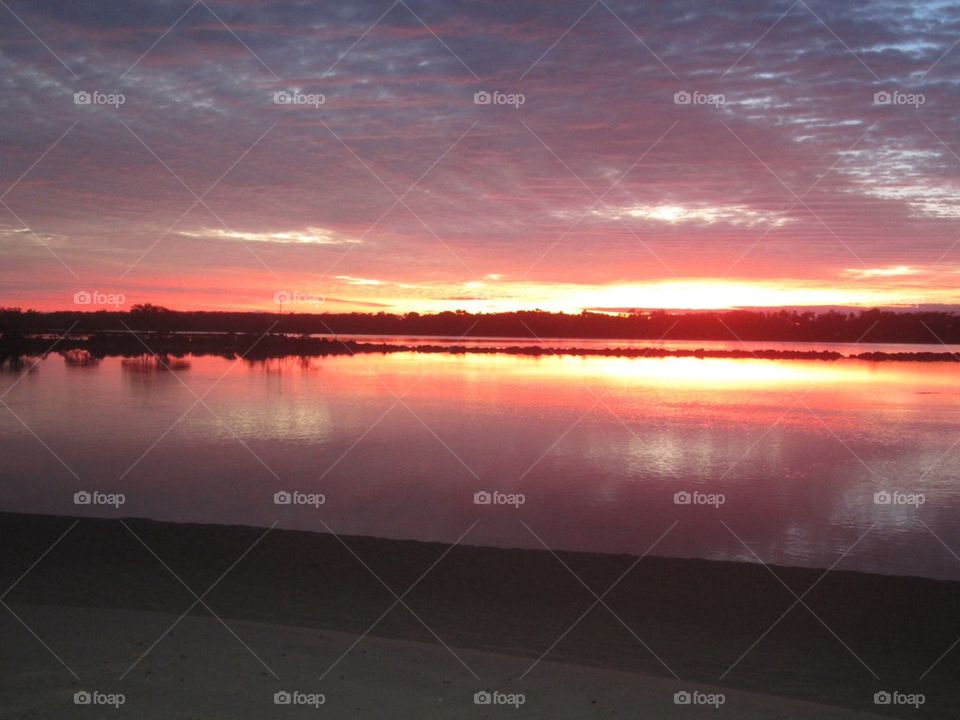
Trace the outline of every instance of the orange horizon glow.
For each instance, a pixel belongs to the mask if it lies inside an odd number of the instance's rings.
[[[723,310],[742,308],[869,307],[913,308],[923,304],[951,304],[959,301],[954,287],[923,284],[922,279],[906,284],[907,270],[878,268],[864,271],[848,271],[842,282],[697,278],[601,284],[552,283],[517,280],[501,275],[489,275],[479,280],[456,283],[418,283],[345,276],[318,283],[296,278],[286,282],[235,279],[228,285],[199,287],[185,283],[168,287],[156,282],[150,288],[81,286],[36,299],[5,298],[0,305],[40,310],[125,310],[135,304],[148,303],[182,311],[221,311],[286,312],[303,314],[349,312],[430,313],[461,310],[476,313],[488,313],[538,310],[578,314],[583,310],[613,313],[632,309]],[[76,292],[85,292],[99,299],[91,304],[74,303]]]

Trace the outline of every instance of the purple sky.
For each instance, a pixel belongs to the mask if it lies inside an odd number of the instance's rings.
[[[953,2],[622,2],[425,2],[421,0],[323,3],[214,0],[207,2],[6,0],[0,6],[0,306],[72,307],[76,291],[121,295],[125,303],[150,301],[177,307],[273,309],[279,292],[294,310],[404,310],[682,306],[959,302],[960,234],[960,4]],[[479,91],[502,93],[503,104],[476,104]],[[91,104],[76,104],[80,92],[93,94]],[[275,102],[295,94],[304,104]]]

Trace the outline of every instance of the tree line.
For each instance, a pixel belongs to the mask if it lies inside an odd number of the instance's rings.
[[[45,333],[107,333],[131,330],[159,333],[259,333],[471,337],[619,339],[644,340],[671,339],[727,341],[871,342],[932,344],[960,342],[960,314],[938,311],[901,312],[875,309],[854,311],[744,310],[679,312],[655,311],[613,315],[594,312],[575,314],[535,311],[477,314],[460,311],[431,314],[347,313],[296,314],[288,313],[178,311],[144,303],[123,311],[76,312],[70,311],[45,312],[0,307],[0,332],[5,340]]]

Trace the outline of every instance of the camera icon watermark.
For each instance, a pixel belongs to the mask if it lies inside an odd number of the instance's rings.
[[[74,693],[73,698],[74,705],[91,706],[108,706],[116,709],[125,704],[126,700],[124,693],[106,693],[98,691],[92,691],[82,690]]]
[[[711,706],[717,709],[726,702],[725,694],[721,693],[705,693],[697,690],[691,691],[684,690],[674,693],[673,699],[674,705],[684,705]]]
[[[925,504],[926,500],[924,493],[909,493],[897,491],[889,491],[883,490],[875,493],[873,501],[875,505],[911,506],[916,507]]]
[[[511,506],[518,510],[526,501],[525,495],[521,493],[505,493],[498,491],[490,491],[482,490],[474,493],[473,498],[474,505],[504,505]]]
[[[80,290],[73,293],[73,304],[78,305],[103,306],[119,307],[127,303],[124,293],[106,293],[95,290],[92,291]]]
[[[73,504],[80,506],[111,506],[116,509],[125,504],[126,498],[124,494],[120,493],[105,493],[97,491],[79,491],[73,494]]]
[[[121,93],[105,93],[98,90],[92,91],[78,91],[73,94],[73,100],[75,105],[82,106],[110,106],[116,109],[125,104],[126,100],[125,95]]]
[[[326,696],[322,693],[307,693],[295,690],[293,691],[279,691],[274,694],[273,699],[274,705],[301,706],[307,706],[317,708],[326,703]]]
[[[673,499],[673,504],[678,505],[709,506],[717,508],[726,503],[726,496],[721,493],[705,493],[697,491],[684,491],[674,492]]]
[[[506,693],[498,691],[489,691],[484,690],[474,693],[473,698],[474,705],[505,705],[517,708],[526,703],[526,698],[524,693]]]
[[[311,293],[307,293],[294,290],[292,291],[281,290],[274,293],[273,298],[274,303],[280,306],[310,305],[315,306],[321,305],[326,301],[324,296]]]
[[[924,693],[905,693],[898,691],[884,691],[875,692],[873,699],[874,705],[892,706],[890,705],[903,706],[911,706],[915,709],[919,709],[921,705],[925,704],[926,699]]]
[[[308,106],[317,109],[326,102],[325,95],[320,93],[305,93],[298,91],[277,91],[273,93],[273,104],[287,106]]]
[[[526,98],[524,94],[518,93],[506,93],[499,91],[486,91],[482,90],[474,93],[474,105],[504,105],[511,106],[517,109],[526,102]]]
[[[897,90],[889,91],[885,90],[875,92],[873,98],[873,105],[910,105],[916,108],[926,103],[926,98],[924,94],[920,93],[910,93]]]
[[[325,495],[320,493],[305,493],[298,491],[288,491],[285,490],[276,492],[273,496],[273,501],[275,505],[312,506],[317,509],[326,502]]]
[[[725,104],[725,95],[713,93],[705,93],[697,91],[690,91],[682,90],[674,93],[673,102],[676,105],[708,105],[719,106]]]

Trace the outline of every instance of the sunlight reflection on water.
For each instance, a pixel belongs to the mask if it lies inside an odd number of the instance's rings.
[[[960,436],[960,389],[956,364],[545,356],[402,354],[236,362],[212,356],[184,358],[175,369],[112,357],[95,362],[49,356],[4,398],[25,425],[8,412],[0,416],[0,439],[7,450],[0,474],[0,507],[8,511],[136,516],[183,521],[281,526],[322,531],[321,518],[340,533],[451,541],[479,518],[466,543],[538,547],[521,519],[554,548],[640,553],[676,519],[680,522],[656,553],[724,559],[755,560],[719,520],[728,524],[764,561],[826,567],[874,522],[878,524],[839,567],[960,579],[960,564],[923,525],[960,553],[960,499],[954,443]],[[125,493],[128,502],[119,511],[71,502],[78,488]],[[328,501],[320,508],[273,505],[273,493],[282,489],[322,492]],[[524,494],[522,507],[474,505],[476,490]],[[684,490],[724,495],[721,507],[674,504],[674,493]],[[925,496],[922,506],[874,503],[875,492],[896,489]],[[5,390],[19,377],[10,372],[0,377]]]

